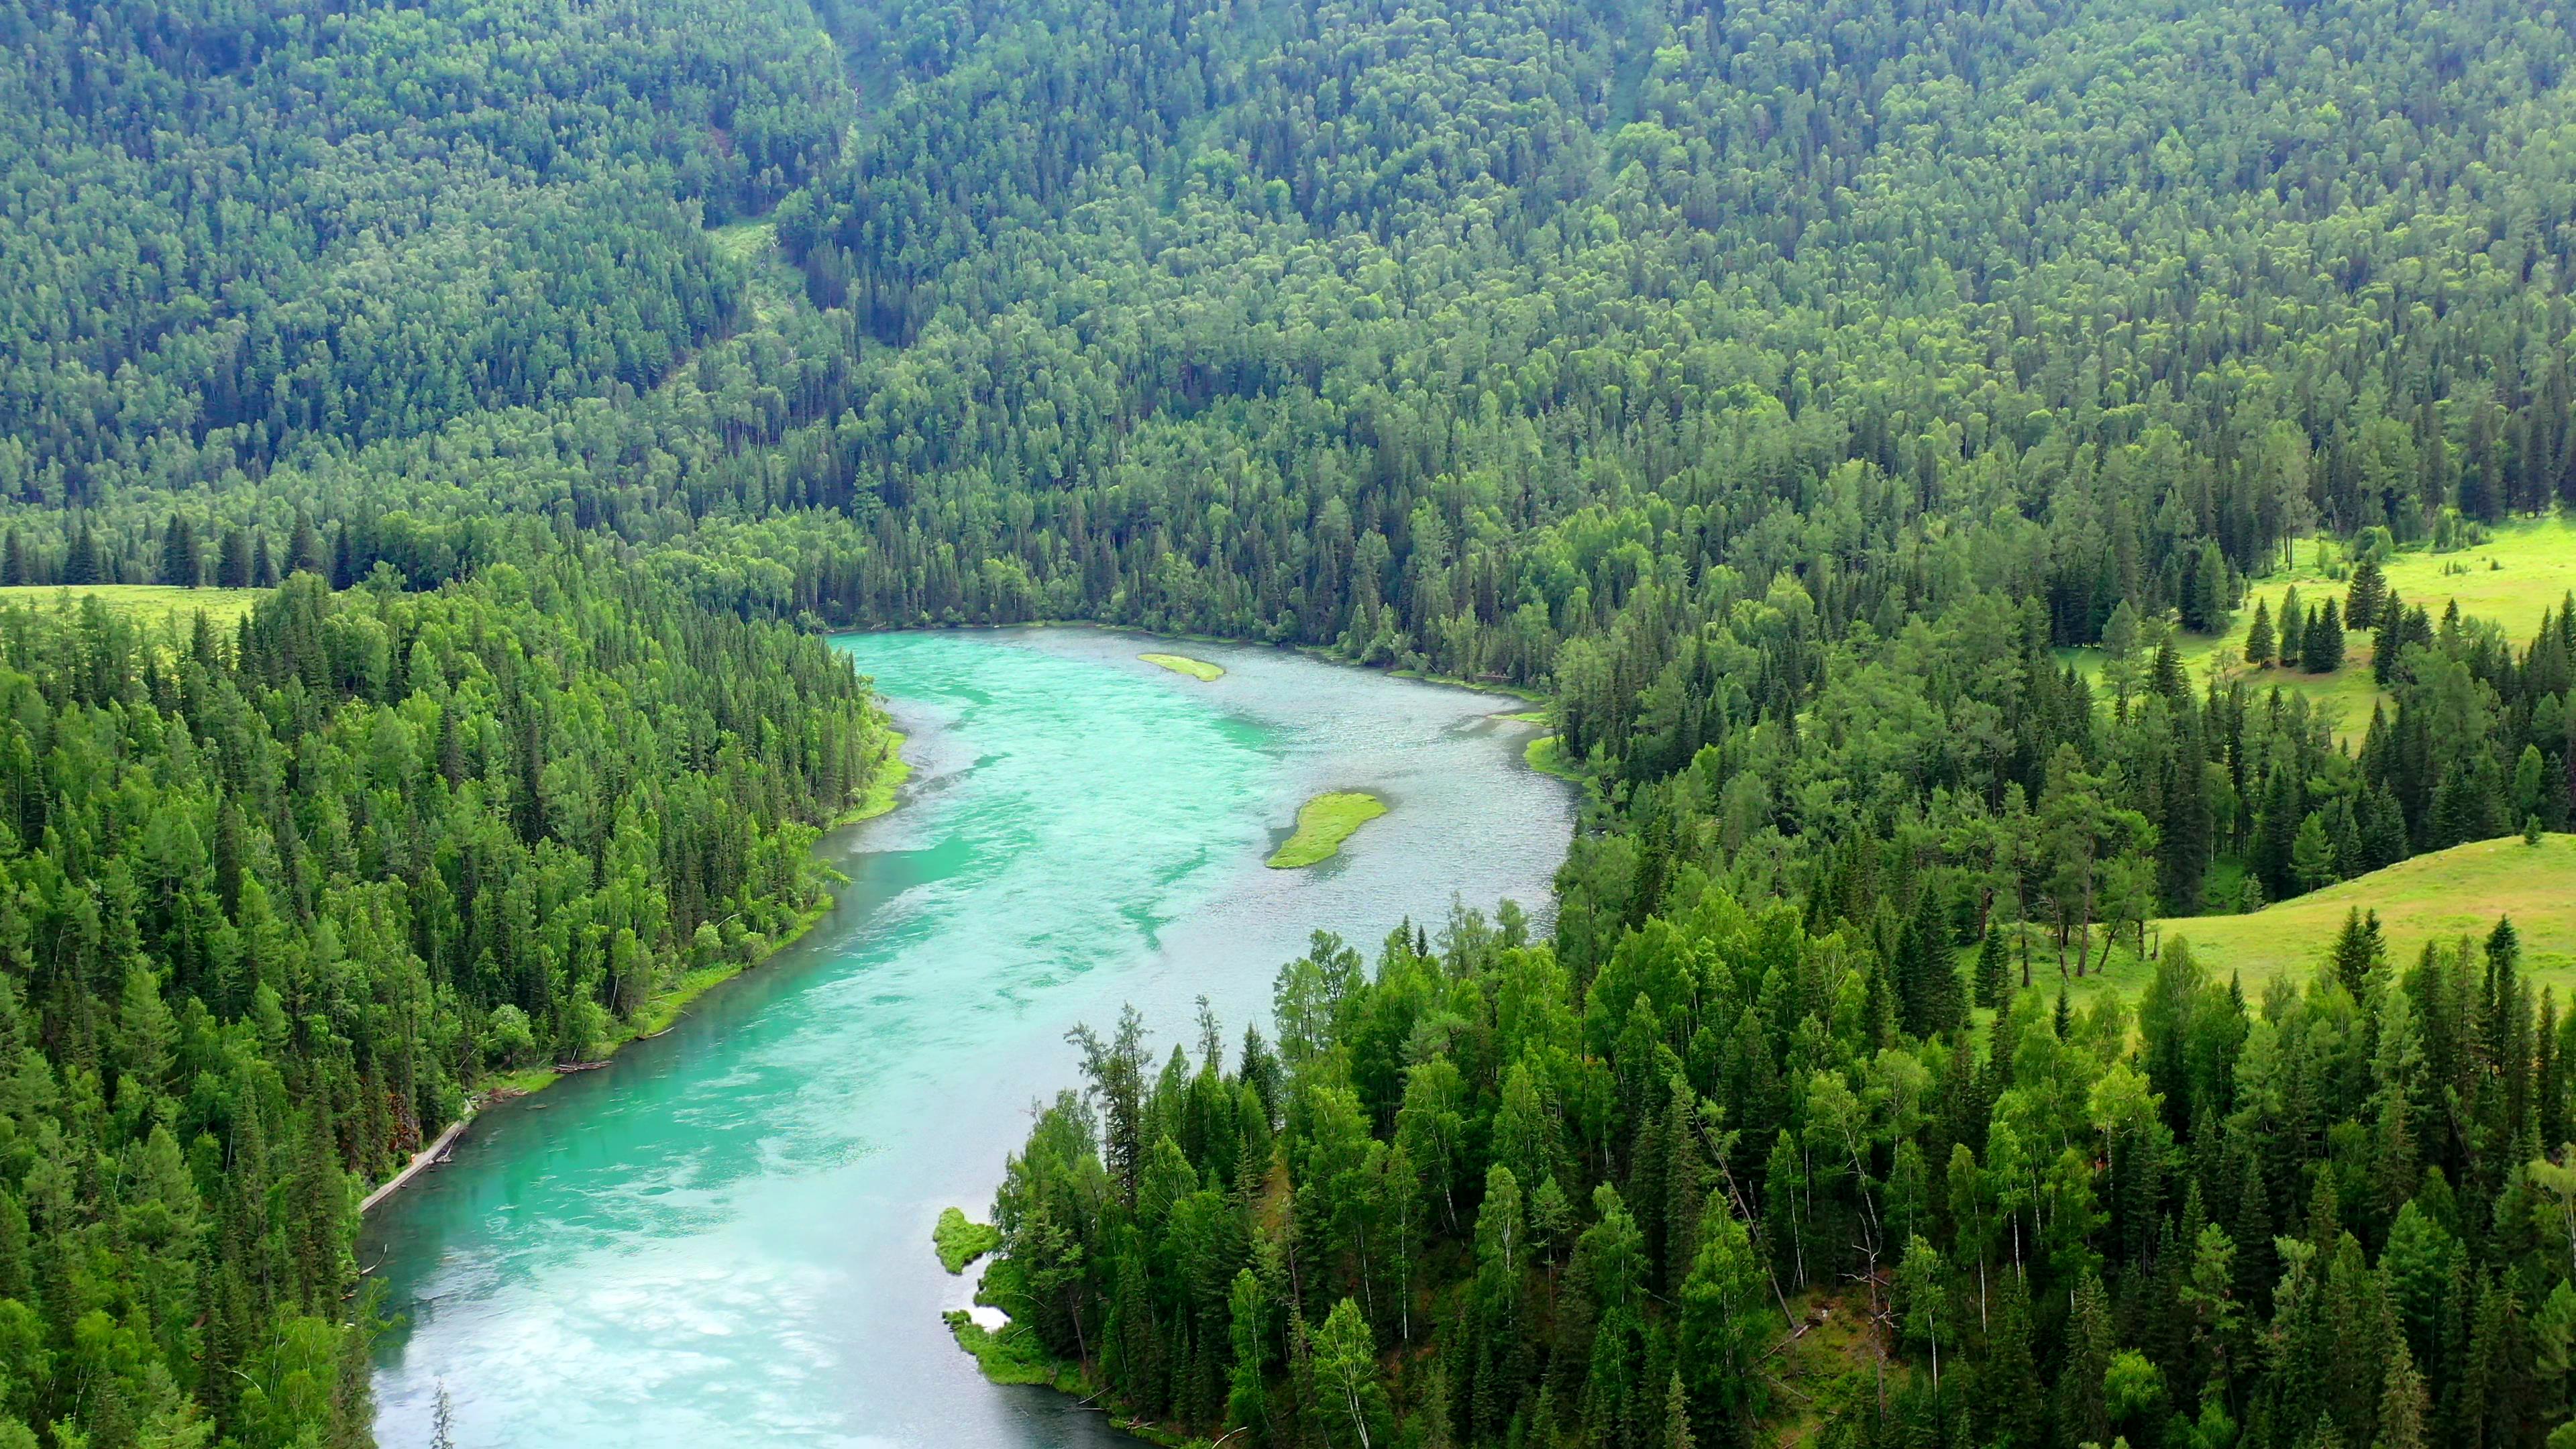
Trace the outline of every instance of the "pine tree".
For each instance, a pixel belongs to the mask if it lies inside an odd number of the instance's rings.
[[[2301,662],[2307,673],[2318,674],[2330,673],[2340,668],[2344,657],[2344,633],[2337,601],[2329,597],[2318,609],[2315,617],[2307,624],[2302,637]]]
[[[1665,1401],[1664,1415],[1666,1430],[1663,1440],[1663,1449],[1694,1449],[1695,1441],[1691,1430],[1688,1398],[1680,1372],[1677,1368],[1670,1376]]]
[[[2375,554],[2365,553],[2355,565],[2346,597],[2344,617],[2349,627],[2356,629],[2369,629],[2380,619],[2387,597],[2384,574]]]
[[[2295,836],[2291,852],[2293,873],[2302,890],[2313,891],[2333,883],[2338,877],[2333,840],[2326,827],[2322,811],[2309,811],[2302,820]]]
[[[2154,693],[2178,704],[2188,704],[2188,682],[2172,637],[2168,636],[2160,641],[2150,671],[2150,687]]]
[[[2303,658],[2303,639],[2306,620],[2306,614],[2296,587],[2292,586],[2285,594],[2280,615],[2278,657],[2285,666],[2300,663]]]
[[[2369,972],[2384,962],[2384,942],[2380,923],[2374,908],[2365,916],[2361,908],[2353,907],[2348,912],[2333,949],[2331,958],[2337,979],[2356,1000],[2366,1000]]]
[[[292,572],[306,572],[321,577],[329,577],[330,563],[320,537],[309,515],[299,507],[291,532],[287,556],[287,571]]]
[[[2000,927],[1990,924],[1984,935],[1975,964],[1975,1005],[1981,1008],[1996,1009],[2001,1007],[2011,992],[2011,959],[2005,947]]]
[[[2109,1444],[2111,1435],[2104,1380],[2116,1345],[2110,1305],[2099,1277],[2087,1268],[2072,1291],[2062,1368],[2057,1389],[2057,1435],[2062,1442]]]
[[[183,514],[174,513],[164,531],[163,549],[159,572],[160,583],[171,586],[196,588],[201,582],[193,527]]]
[[[2268,600],[2258,600],[2255,615],[2249,630],[2246,647],[2246,662],[2256,668],[2268,668],[2274,660],[2277,643]]]
[[[2374,1449],[2427,1449],[2426,1427],[2427,1407],[2425,1386],[2404,1336],[2397,1337],[2384,1377]]]
[[[217,568],[217,585],[224,588],[241,589],[252,587],[252,567],[248,536],[240,528],[229,528],[222,535]]]
[[[93,585],[102,581],[100,563],[95,544],[86,519],[78,519],[71,530],[60,581],[67,586]]]

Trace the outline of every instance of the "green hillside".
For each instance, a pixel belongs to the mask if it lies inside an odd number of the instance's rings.
[[[2392,963],[2410,965],[2427,942],[2486,936],[2500,916],[2511,919],[2521,940],[2525,973],[2535,984],[2554,987],[2563,998],[2576,996],[2576,834],[2552,834],[2535,847],[2516,837],[2480,841],[2432,853],[2246,914],[2169,918],[2150,923],[2150,941],[2186,941],[2215,976],[2239,975],[2252,998],[2276,975],[2309,972],[2323,959],[2351,908],[2378,912]],[[2153,972],[2124,941],[2110,952],[2110,966],[2069,984],[2070,999],[2087,1003],[2107,987],[2135,997]],[[2033,939],[2033,984],[2052,990],[2057,980],[2055,956]]]
[[[2167,920],[2159,923],[2167,939],[2187,939],[2215,971],[2240,971],[2251,987],[2285,970],[2303,970],[2318,961],[2351,908],[2378,911],[2392,960],[2402,965],[2415,957],[2427,941],[2485,935],[2501,915],[2511,919],[2521,937],[2527,974],[2566,993],[2576,989],[2576,835],[2556,834],[2533,846],[2516,837],[2476,842],[2410,860],[2246,915]]]

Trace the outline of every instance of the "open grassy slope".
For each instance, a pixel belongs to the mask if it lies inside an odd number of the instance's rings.
[[[2427,941],[2485,937],[2500,915],[2513,920],[2522,943],[2526,976],[2576,1000],[2576,834],[2557,834],[2532,847],[2518,836],[2478,842],[2419,857],[2375,873],[2269,906],[2256,914],[2171,918],[2150,925],[2150,939],[2185,940],[2215,976],[2241,975],[2248,997],[2257,998],[2272,978],[2308,973],[2324,958],[2350,909],[2377,910],[2392,963],[2410,965]],[[2109,967],[2069,986],[2070,997],[2081,1006],[2107,988],[2134,998],[2148,982],[2153,965],[2138,959],[2125,941],[2111,952]],[[2034,985],[2052,993],[2058,979],[2055,953],[2034,935],[2030,968]],[[1963,969],[1973,960],[1974,948],[1962,953]]]
[[[2526,970],[2565,993],[2576,988],[2576,835],[2559,834],[2527,846],[2519,836],[2472,843],[2412,860],[2244,915],[2164,921],[2165,939],[2186,938],[2215,971],[2241,970],[2250,989],[2284,970],[2307,970],[2323,955],[2352,907],[2378,911],[2393,962],[2410,963],[2428,940],[2452,940],[2464,934],[2483,937],[2501,916],[2511,917],[2522,940]]]

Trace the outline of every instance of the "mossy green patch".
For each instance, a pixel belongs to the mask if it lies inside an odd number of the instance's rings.
[[[501,1073],[485,1079],[480,1091],[482,1098],[487,1101],[507,1100],[539,1092],[561,1079],[561,1074],[550,1067],[533,1067]]]
[[[1000,1247],[1001,1235],[998,1226],[971,1221],[959,1207],[951,1206],[942,1210],[934,1226],[933,1239],[939,1258],[947,1272],[960,1275],[969,1264]]]
[[[1203,682],[1212,682],[1222,677],[1226,671],[1219,665],[1187,656],[1160,652],[1149,652],[1138,655],[1141,660],[1197,679]]]
[[[1296,869],[1313,865],[1336,855],[1343,841],[1366,822],[1386,813],[1386,805],[1366,792],[1334,792],[1316,796],[1301,806],[1295,831],[1265,863],[1273,869]]]

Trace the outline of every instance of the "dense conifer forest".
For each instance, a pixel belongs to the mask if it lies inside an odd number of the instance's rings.
[[[1541,692],[1591,802],[1546,934],[1511,910],[1290,963],[1269,1031],[1158,1054],[1135,1021],[1084,1038],[1089,1088],[1046,1110],[996,1203],[1011,1355],[1059,1359],[1163,1432],[1283,1446],[1883,1444],[2308,1449],[2550,1443],[2572,1408],[2571,1032],[2510,927],[2401,956],[2358,914],[2309,975],[2231,983],[2150,922],[2275,902],[2454,844],[2574,824],[2576,600],[2497,621],[2392,590],[2385,571],[2575,508],[2576,11],[2501,1],[1050,0],[934,6],[899,0],[0,3],[0,587],[0,734],[0,1445],[362,1444],[371,1305],[350,1252],[354,1197],[511,1070],[595,1054],[686,971],[759,958],[825,887],[807,848],[881,767],[883,721],[815,629],[1077,619],[1272,642]],[[240,622],[142,619],[52,585],[269,589]],[[2152,966],[2143,996],[2087,989],[2113,954]],[[1846,1345],[1830,1385],[1783,1375],[1814,1341]],[[2296,569],[2303,594],[2246,613],[2251,583]]]

